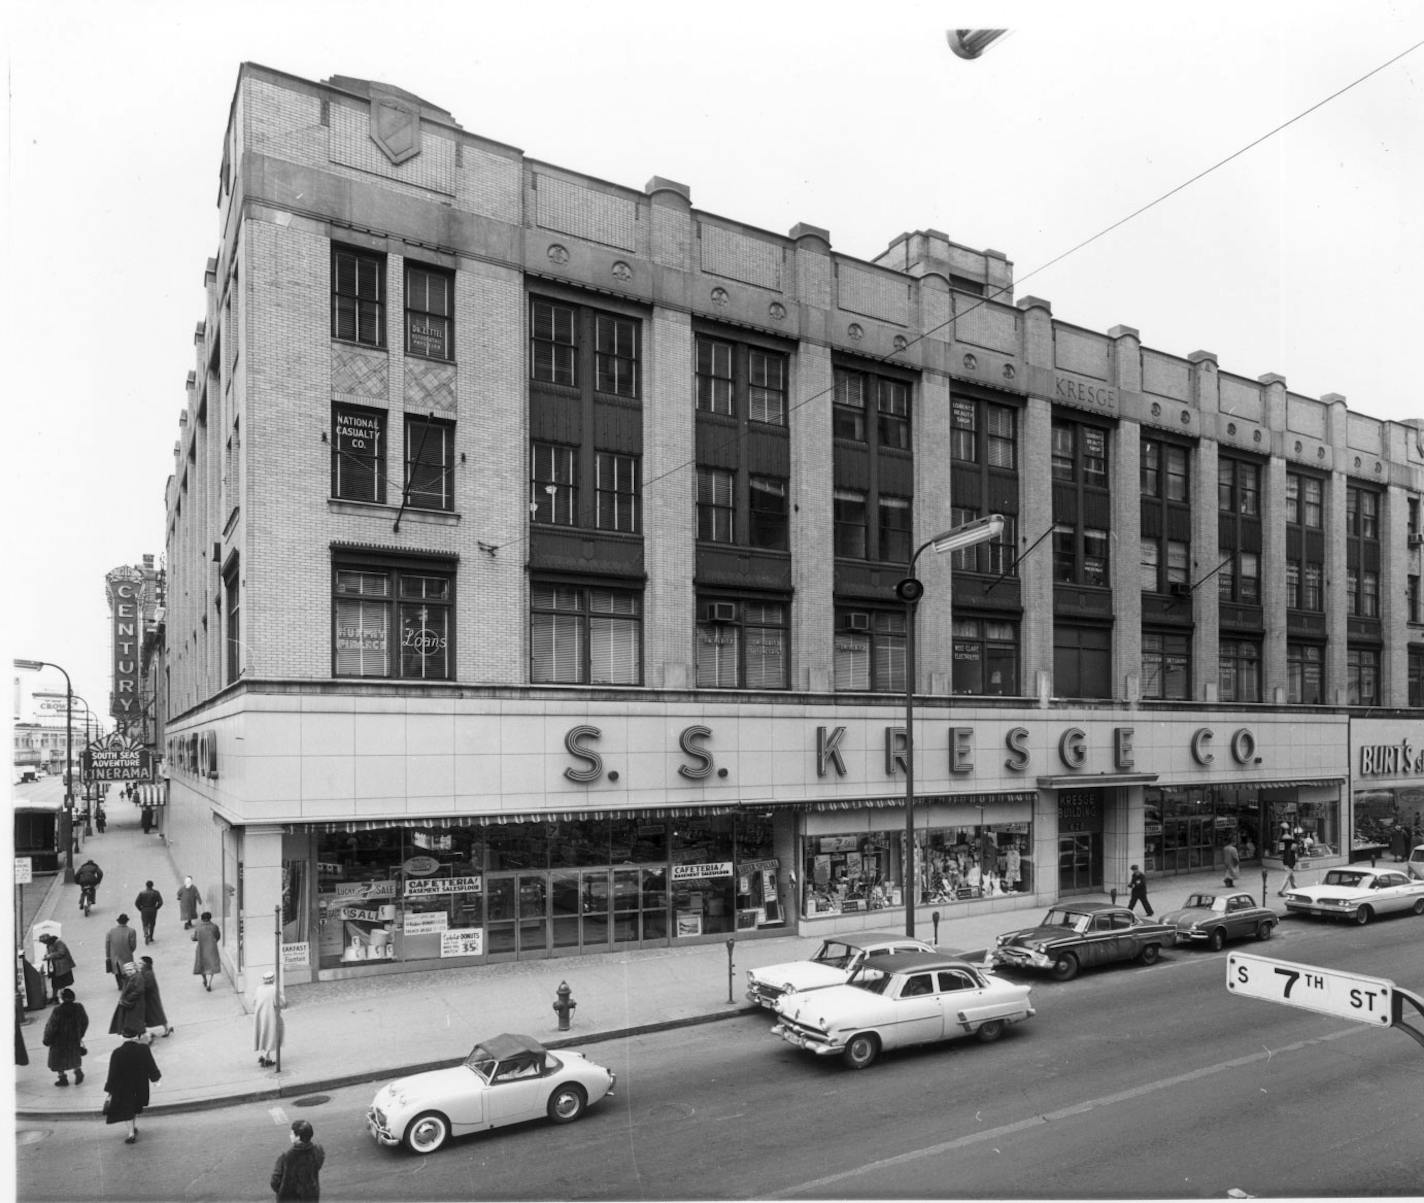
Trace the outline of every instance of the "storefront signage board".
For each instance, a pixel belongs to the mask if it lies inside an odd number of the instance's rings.
[[[404,916],[403,927],[405,934],[409,935],[439,933],[450,929],[448,913],[443,911],[409,913]]]
[[[310,961],[310,946],[308,942],[298,942],[281,945],[282,957],[282,965],[283,969],[294,968],[306,968]]]
[[[336,917],[344,920],[348,920],[372,923],[378,923],[382,922],[379,908],[368,908],[345,905],[338,905],[333,912]]]
[[[411,897],[455,893],[480,893],[482,889],[482,877],[475,875],[455,877],[407,880],[405,884],[405,897]]]
[[[472,956],[483,956],[483,941],[484,931],[481,927],[469,929],[451,929],[440,932],[441,941],[440,952],[441,957]]]
[[[381,881],[336,883],[334,887],[334,892],[337,898],[342,900],[388,898],[395,898],[396,884],[393,880],[379,880]]]
[[[14,880],[17,885],[28,884],[32,882],[32,860],[30,856],[14,857]]]
[[[696,880],[727,877],[732,877],[732,861],[694,864],[679,864],[672,867],[672,881]]]
[[[1231,953],[1227,963],[1227,989],[1233,993],[1384,1027],[1391,1026],[1395,987],[1393,981],[1241,953]]]

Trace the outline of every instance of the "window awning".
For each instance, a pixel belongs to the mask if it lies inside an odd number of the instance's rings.
[[[527,822],[573,822],[609,818],[621,818],[642,821],[663,820],[682,816],[693,817],[719,816],[736,812],[743,808],[730,804],[700,805],[676,808],[640,808],[504,813],[497,814],[402,817],[286,824],[283,829],[290,834],[302,832],[328,833],[369,831],[395,827],[417,829],[501,826]]]
[[[1036,783],[1040,789],[1050,790],[1098,788],[1156,784],[1160,775],[1155,773],[1101,773],[1089,776],[1074,774],[1055,775],[1038,777]]]

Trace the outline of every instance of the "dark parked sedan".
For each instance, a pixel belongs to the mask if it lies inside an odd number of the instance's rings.
[[[1060,982],[1070,980],[1083,968],[1116,961],[1136,960],[1149,965],[1157,960],[1162,948],[1175,946],[1177,930],[1168,924],[1141,919],[1127,908],[1100,902],[1061,903],[1050,909],[1038,926],[1001,935],[990,955],[994,965],[1045,970]]]
[[[1213,950],[1220,950],[1228,939],[1252,937],[1258,940],[1269,940],[1278,917],[1275,911],[1257,904],[1253,896],[1244,891],[1224,889],[1217,891],[1200,891],[1188,896],[1182,908],[1162,914],[1161,922],[1175,926],[1177,941],[1184,943],[1205,943]]]

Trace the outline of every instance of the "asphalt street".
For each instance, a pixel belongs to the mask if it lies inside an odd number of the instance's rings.
[[[140,1120],[141,1141],[131,1148],[98,1120],[26,1123],[16,1130],[21,1200],[219,1200],[265,1197],[266,1179],[292,1117],[310,1118],[328,1154],[322,1197],[332,1200],[876,1198],[1159,1198],[1416,1196],[1424,1179],[1424,1094],[1418,1088],[1424,1050],[1402,1033],[1229,994],[1225,953],[1180,948],[1153,966],[1126,965],[1091,971],[1066,984],[1031,977],[1038,1015],[991,1046],[969,1041],[889,1055],[861,1073],[796,1051],[769,1034],[770,1020],[760,1015],[595,1043],[585,1051],[619,1073],[618,1093],[566,1128],[540,1123],[461,1139],[429,1158],[377,1147],[365,1133],[361,1118],[378,1084]],[[1267,946],[1247,942],[1238,950],[1393,979],[1416,992],[1424,985],[1424,919],[1403,916],[1363,928],[1290,920]]]

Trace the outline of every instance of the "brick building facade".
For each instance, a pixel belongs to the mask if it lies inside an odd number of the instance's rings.
[[[274,914],[289,976],[303,978],[896,923],[908,887],[918,906],[992,908],[1123,885],[1130,862],[1164,875],[1213,863],[1230,839],[1259,860],[1298,840],[1325,863],[1351,856],[1352,747],[1394,741],[1412,725],[1424,661],[1418,587],[1424,456],[1419,430],[1221,369],[1211,354],[1156,351],[1125,325],[1100,334],[1055,319],[1047,300],[1014,297],[1010,260],[928,229],[898,236],[873,263],[835,252],[829,232],[803,223],[782,236],[695,209],[688,186],[657,177],[635,190],[561,169],[464,130],[450,114],[401,89],[340,76],[318,84],[250,64],[241,68],[220,160],[220,235],[169,487],[164,672],[173,854],[213,900],[235,982],[272,963]],[[912,619],[893,590],[929,536],[992,512],[1007,519],[1000,540],[914,563],[927,590]],[[914,850],[907,849],[903,753],[907,621],[917,621]],[[1370,785],[1386,824],[1418,800],[1424,769]]]

